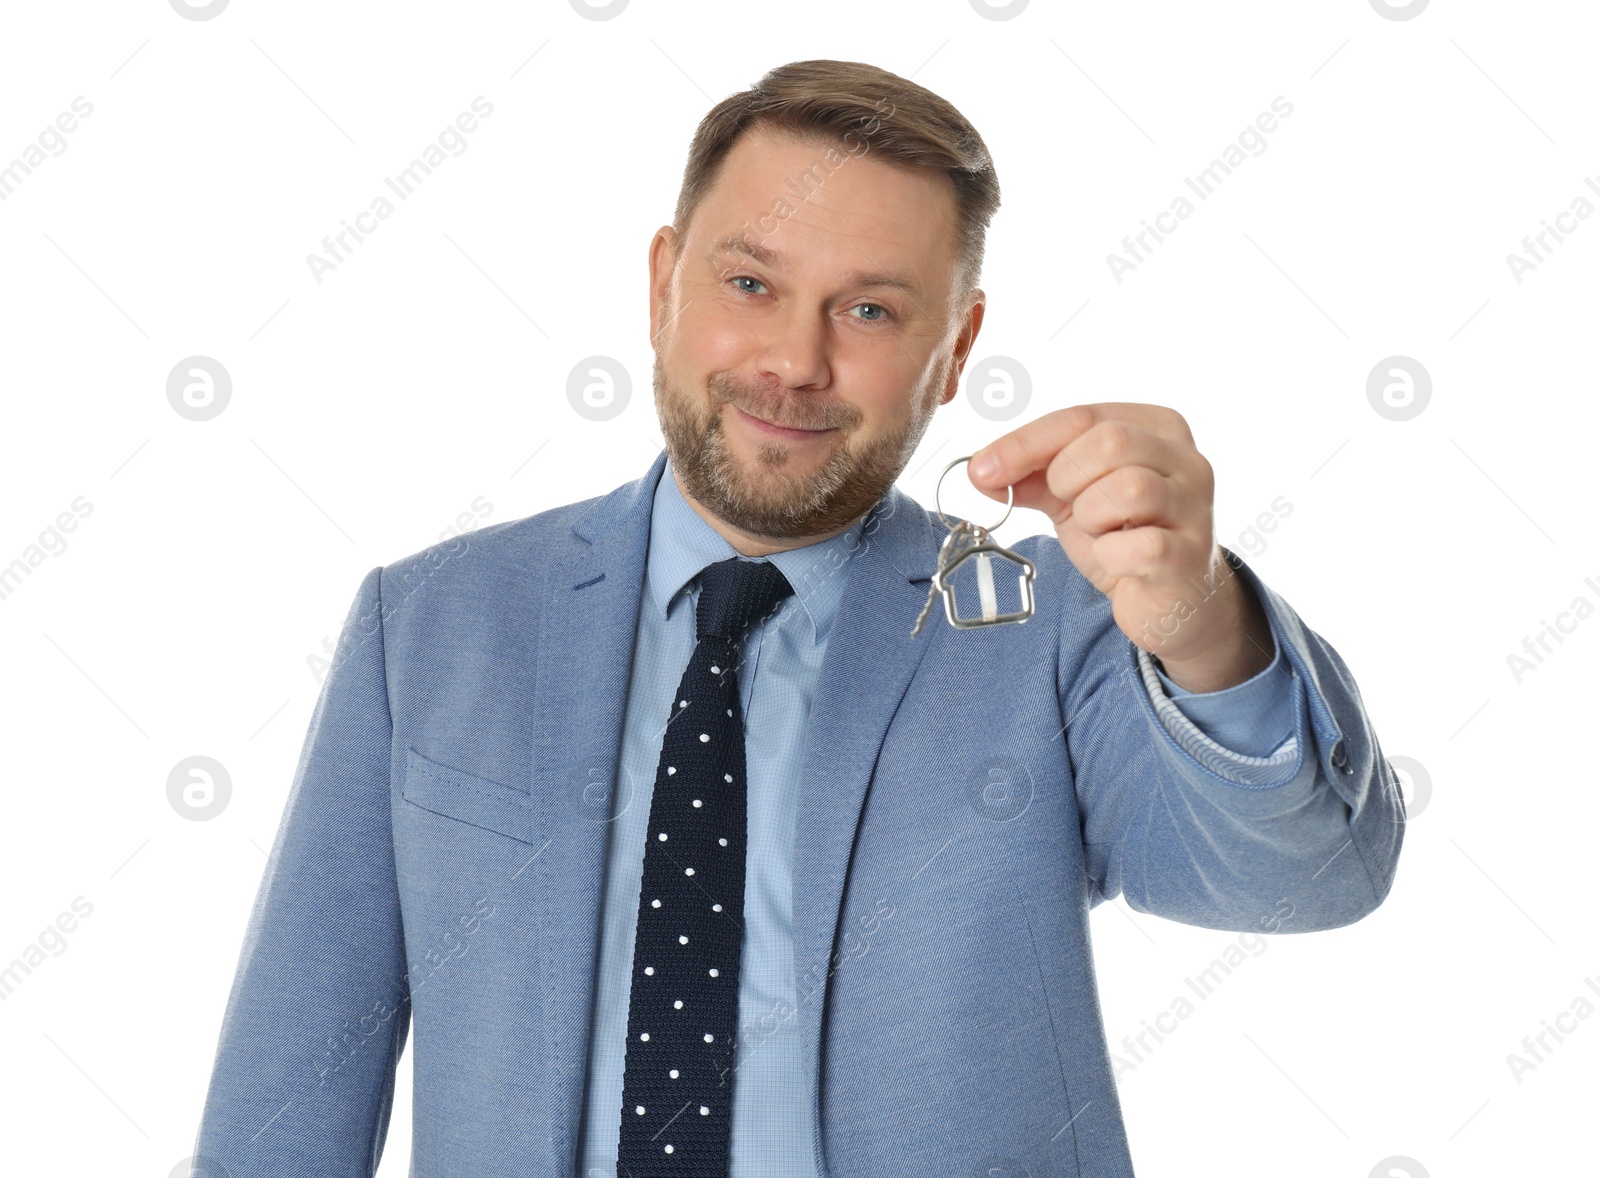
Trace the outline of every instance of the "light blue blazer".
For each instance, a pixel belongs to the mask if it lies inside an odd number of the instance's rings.
[[[1346,664],[1244,563],[1237,568],[1261,598],[1311,706],[1297,709],[1299,769],[1285,785],[1233,785],[1182,749],[1161,725],[1106,599],[1077,572],[1052,534],[1014,543],[1037,567],[1035,615],[1026,623],[957,631],[936,611],[912,640],[945,530],[936,516],[895,487],[875,508],[841,571],[848,578],[822,666],[798,780],[793,913],[798,1012],[818,1174],[831,1178],[949,1175],[1115,1178],[1132,1174],[1090,955],[1090,907],[1121,893],[1134,909],[1213,929],[1302,932],[1345,925],[1372,911],[1390,891],[1404,828],[1403,802]],[[408,1038],[414,1058],[412,1178],[570,1178],[576,1165],[607,833],[647,547],[651,492],[666,463],[662,453],[645,476],[606,495],[477,531],[366,574],[320,696],[247,931],[220,1036],[195,1152],[236,1178],[354,1178],[375,1172],[389,1122],[396,1066]]]

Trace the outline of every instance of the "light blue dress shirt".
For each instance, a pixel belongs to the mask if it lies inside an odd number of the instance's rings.
[[[797,988],[792,955],[791,873],[802,744],[829,634],[866,516],[827,541],[770,555],[796,592],[778,611],[751,629],[737,673],[745,722],[748,802],[747,869],[730,1147],[730,1178],[815,1178],[810,1108],[796,1028]],[[653,785],[672,697],[695,645],[696,577],[708,564],[739,555],[682,497],[669,459],[654,495],[646,571],[624,720],[620,775],[608,845],[578,1178],[615,1178],[636,919]],[[1304,693],[1274,634],[1273,662],[1252,679],[1222,691],[1194,694],[1177,687],[1140,650],[1139,668],[1158,715],[1173,739],[1225,777],[1257,786],[1288,780],[1295,770],[1294,709],[1305,706]],[[937,609],[928,624],[941,624]]]

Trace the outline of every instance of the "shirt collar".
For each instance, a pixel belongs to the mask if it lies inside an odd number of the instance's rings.
[[[653,498],[647,561],[647,585],[655,611],[664,619],[681,591],[709,564],[740,555],[726,539],[710,526],[681,495],[669,459],[657,484]],[[824,541],[771,554],[768,558],[790,582],[811,626],[814,645],[826,639],[842,596],[849,559],[860,543],[866,514],[845,531]]]

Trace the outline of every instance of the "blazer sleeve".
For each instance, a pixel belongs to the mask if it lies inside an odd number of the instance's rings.
[[[1179,741],[1157,715],[1135,646],[1115,624],[1109,601],[1080,576],[1074,578],[1064,613],[1057,682],[1076,792],[1092,904],[1123,895],[1131,908],[1202,927],[1242,931],[1309,931],[1347,925],[1376,909],[1391,888],[1404,831],[1404,806],[1395,773],[1384,757],[1350,670],[1332,645],[1310,628],[1239,556],[1224,549],[1228,567],[1259,595],[1280,653],[1291,665],[1294,729],[1289,768],[1269,766],[1253,781],[1241,780],[1234,757],[1221,757],[1211,742]]]
[[[366,574],[342,628],[338,647],[320,691],[284,813],[255,898],[225,1013],[195,1148],[197,1172],[226,1173],[233,1178],[356,1178],[376,1171],[389,1119],[396,1065],[408,1034],[409,1007],[401,917],[396,884],[390,813],[391,718],[386,682],[380,567]]]

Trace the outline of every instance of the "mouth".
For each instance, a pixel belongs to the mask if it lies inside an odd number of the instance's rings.
[[[768,422],[732,405],[742,419],[750,423],[753,428],[770,436],[799,441],[819,438],[835,431],[836,427],[821,429],[805,429],[789,427]]]

